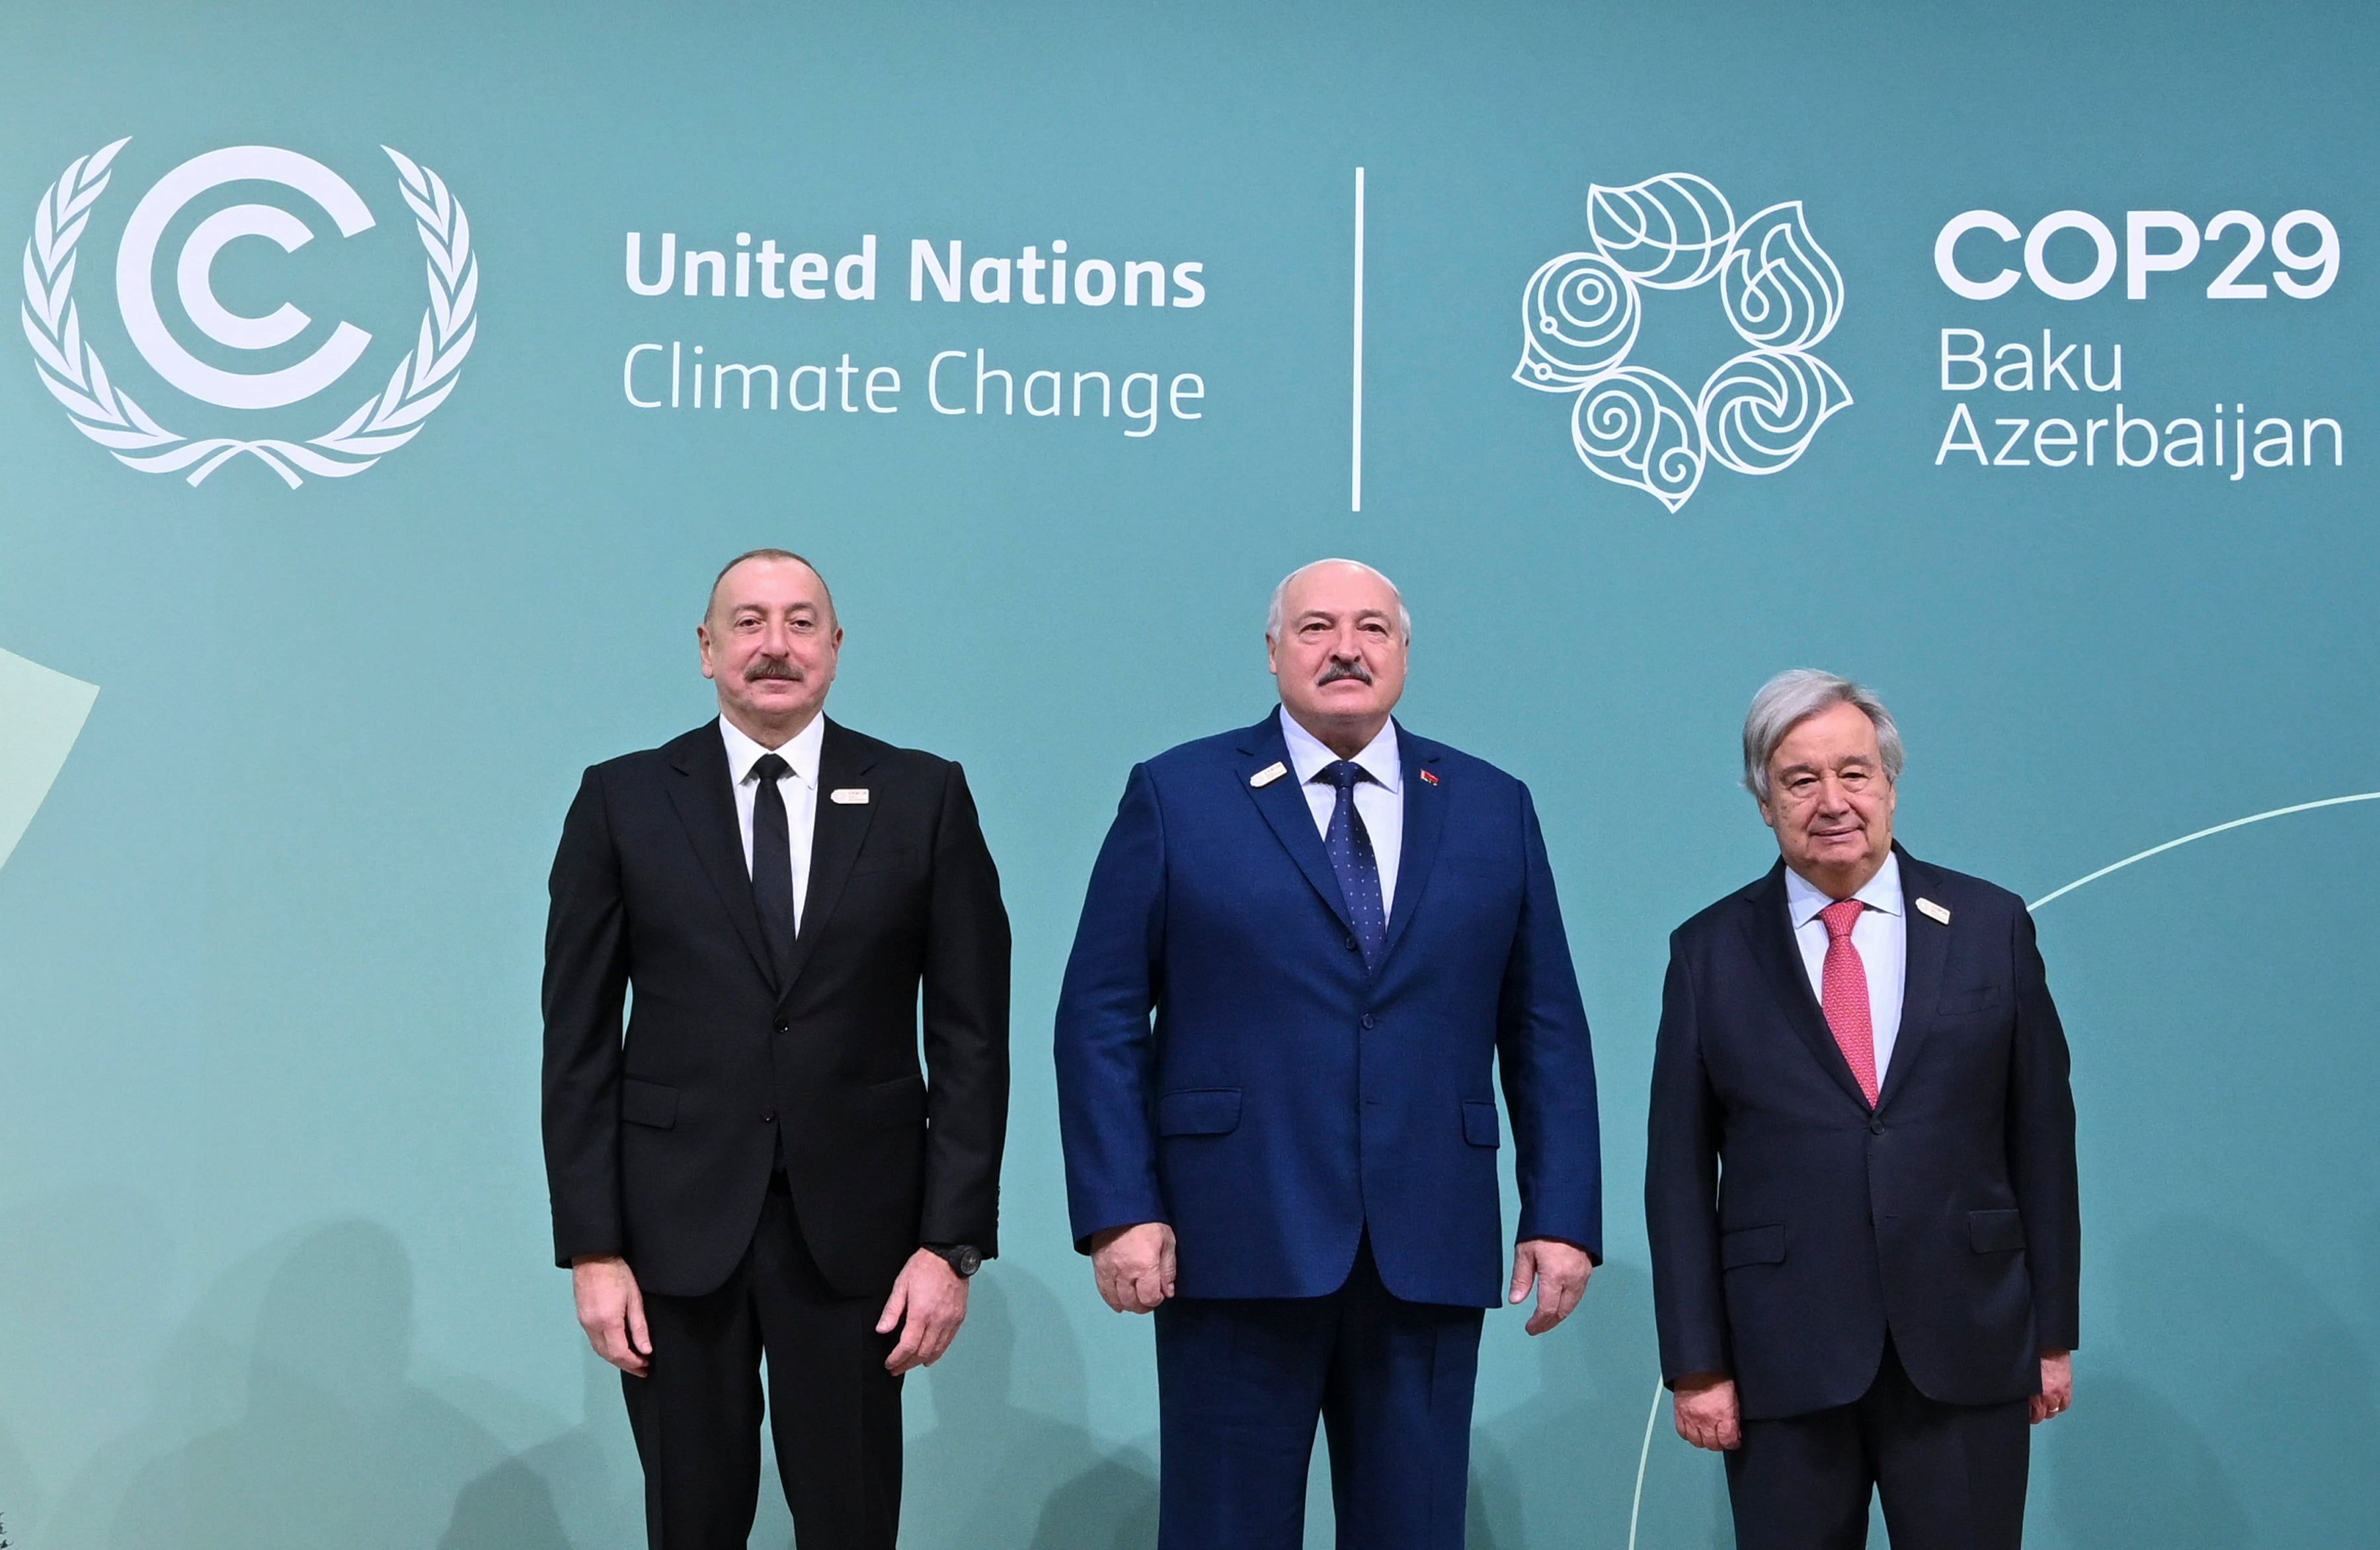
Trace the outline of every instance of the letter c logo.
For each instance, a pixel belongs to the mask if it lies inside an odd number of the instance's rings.
[[[157,248],[171,220],[197,196],[229,182],[273,182],[308,196],[331,215],[343,238],[372,227],[375,219],[353,188],[328,167],[299,153],[267,146],[238,146],[211,152],[184,163],[157,182],[132,212],[118,253],[115,276],[118,303],[128,333],[143,358],[172,385],[194,397],[224,408],[259,409],[287,406],[320,393],[351,368],[370,343],[371,335],[342,320],[323,345],[302,361],[281,370],[251,374],[221,370],[198,360],[172,337],[158,309],[153,289]],[[225,246],[242,237],[266,238],[288,252],[304,246],[314,235],[300,219],[274,206],[240,203],[210,214],[191,232],[175,265],[178,293],[192,323],[215,342],[242,350],[266,350],[292,340],[313,321],[288,302],[261,319],[233,312],[215,297],[211,285],[212,263]]]
[[[2004,268],[1990,279],[1977,280],[1968,277],[1956,265],[1955,250],[1960,238],[1972,230],[1986,230],[2005,242],[2016,241],[2021,234],[2015,225],[2001,214],[1986,210],[1973,210],[1953,217],[1939,232],[1934,251],[1936,268],[1944,284],[1955,293],[1972,300],[1994,300],[2013,287],[2021,277],[2016,268]]]

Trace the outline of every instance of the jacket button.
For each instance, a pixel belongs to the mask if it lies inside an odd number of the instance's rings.
[[[776,1117],[774,1109],[764,1111],[760,1117],[762,1124],[771,1124],[775,1122]]]
[[[791,1031],[789,1022],[783,1019],[778,1019],[774,1025],[774,1031],[779,1034],[786,1034]]]
[[[1358,941],[1350,934],[1344,939],[1344,946],[1347,951],[1358,951]]]
[[[1886,1128],[1879,1115],[1872,1115],[1869,1127],[1871,1133],[1879,1136],[1885,1133]]]
[[[1373,1015],[1366,1013],[1361,1018],[1361,1027],[1366,1030],[1373,1029],[1376,1020]]]

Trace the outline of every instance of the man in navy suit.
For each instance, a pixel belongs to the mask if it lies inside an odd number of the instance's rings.
[[[2071,1403],[2081,1242],[2068,1049],[2023,902],[1988,883],[1918,861],[1892,843],[1892,819],[1904,751],[1890,715],[1870,691],[1833,675],[1804,669],[1779,675],[1755,696],[1743,729],[1744,775],[1782,855],[1766,877],[1695,915],[1673,934],[1653,1080],[1645,1193],[1662,1363],[1682,1436],[1726,1455],[1737,1543],[1744,1550],[1851,1550],[1865,1544],[1871,1493],[1879,1492],[1894,1550],[2014,1550],[2022,1542],[2029,1430]]]
[[[1157,1314],[1163,1550],[1296,1550],[1317,1418],[1328,1428],[1340,1544],[1373,1550],[1461,1550],[1470,1421],[1483,1308],[1537,1290],[1530,1334],[1550,1330],[1573,1308],[1600,1253],[1599,1156],[1592,1050],[1542,836],[1527,788],[1486,763],[1409,734],[1390,719],[1405,680],[1411,623],[1396,589],[1370,567],[1330,559],[1294,571],[1274,593],[1266,642],[1281,704],[1252,727],[1179,746],[1135,768],[1093,874],[1058,1009],[1056,1056],[1073,1232],[1111,1308]],[[1509,1291],[1504,1284],[1497,1160],[1502,1136],[1489,1073],[1499,1056],[1515,1148],[1521,1210]]]

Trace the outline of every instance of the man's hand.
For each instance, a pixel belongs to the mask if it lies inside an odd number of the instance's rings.
[[[2038,1424],[2070,1409],[2072,1402],[2072,1360],[2070,1351],[2043,1352],[2041,1360],[2041,1393],[2029,1400],[2031,1422]]]
[[[920,1247],[903,1268],[876,1326],[877,1334],[891,1334],[897,1326],[902,1334],[884,1363],[887,1371],[897,1376],[919,1366],[930,1366],[946,1352],[965,1317],[968,1285],[941,1255]]]
[[[1534,1281],[1537,1291],[1536,1306],[1524,1326],[1527,1334],[1535,1336],[1554,1328],[1572,1312],[1585,1289],[1594,1266],[1585,1251],[1558,1239],[1539,1239],[1517,1242],[1508,1300],[1516,1305],[1525,1298]]]
[[[1176,1245],[1173,1229],[1165,1223],[1147,1223],[1107,1229],[1091,1238],[1092,1262],[1098,1290],[1111,1308],[1121,1312],[1148,1313],[1175,1293]]]
[[[1676,1430],[1684,1440],[1698,1447],[1715,1451],[1732,1451],[1742,1445],[1741,1418],[1736,1387],[1731,1379],[1721,1374],[1708,1373],[1682,1378],[1675,1385],[1674,1407]]]
[[[620,1255],[575,1258],[572,1264],[572,1282],[577,1319],[597,1355],[624,1372],[640,1377],[649,1373],[651,1347],[640,1289],[629,1266]]]

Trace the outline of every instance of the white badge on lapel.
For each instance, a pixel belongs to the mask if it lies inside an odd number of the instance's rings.
[[[1951,920],[1951,912],[1949,909],[1927,898],[1920,897],[1914,901],[1916,909],[1940,924],[1948,926]]]
[[[831,790],[830,799],[833,803],[846,805],[866,805],[870,799],[870,789],[863,787],[843,787]]]
[[[1250,776],[1249,784],[1253,787],[1264,787],[1287,774],[1287,767],[1283,763],[1277,761]]]

